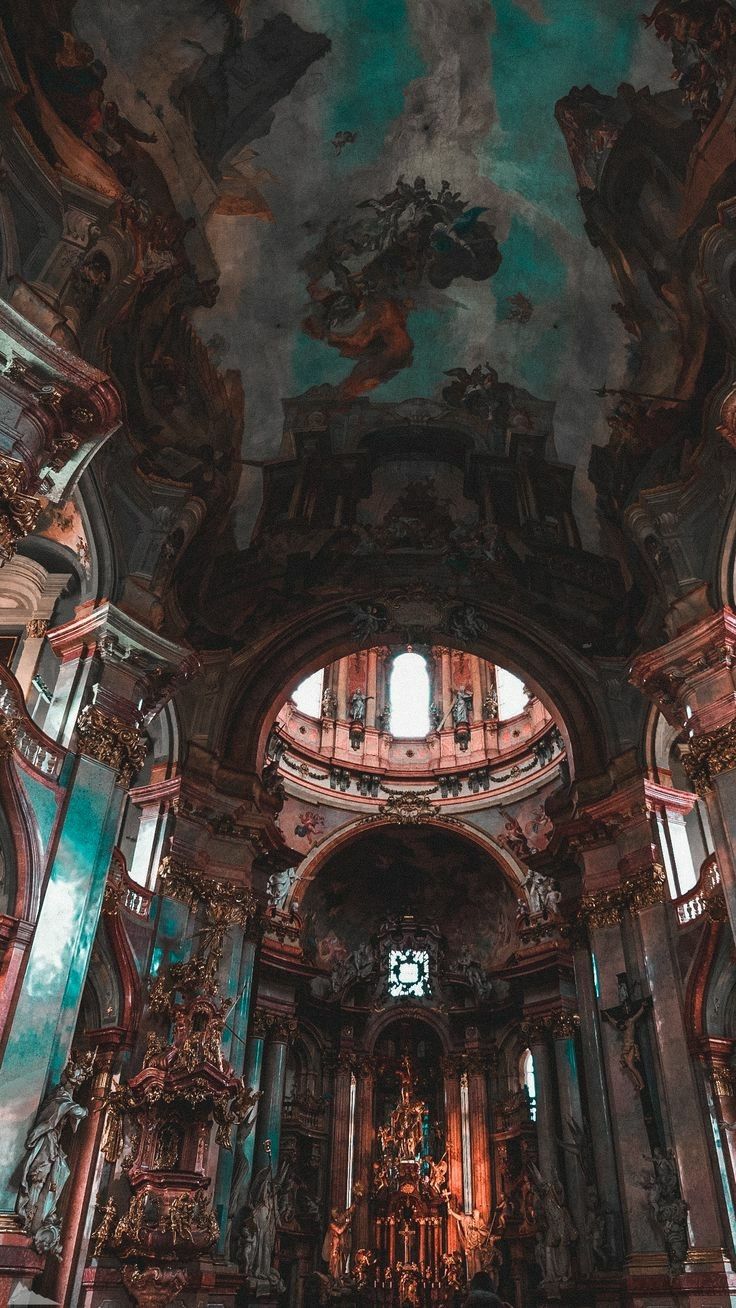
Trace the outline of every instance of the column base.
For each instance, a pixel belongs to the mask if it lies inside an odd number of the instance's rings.
[[[665,1254],[641,1254],[630,1256],[627,1265],[627,1304],[632,1308],[731,1308],[736,1302],[736,1278],[728,1258],[722,1249],[691,1249],[682,1272],[674,1276],[670,1273]]]
[[[30,1237],[23,1232],[20,1220],[15,1214],[0,1214],[0,1308],[7,1308],[9,1299],[16,1287],[30,1288],[33,1280],[44,1268],[46,1259],[33,1248]]]

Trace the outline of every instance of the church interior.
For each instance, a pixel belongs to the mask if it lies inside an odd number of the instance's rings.
[[[0,24],[0,1308],[736,1308],[736,0],[640,0],[3,0]]]

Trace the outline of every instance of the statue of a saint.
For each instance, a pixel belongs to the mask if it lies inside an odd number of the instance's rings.
[[[322,1257],[328,1266],[331,1279],[335,1285],[343,1282],[349,1270],[352,1241],[352,1220],[356,1205],[354,1200],[347,1209],[341,1212],[338,1208],[333,1208],[323,1244]]]
[[[87,1117],[88,1110],[74,1101],[73,1093],[91,1074],[94,1058],[92,1053],[78,1062],[70,1061],[62,1074],[61,1081],[47,1096],[26,1139],[27,1154],[24,1163],[16,1209],[23,1221],[24,1231],[32,1236],[34,1246],[39,1253],[53,1253],[60,1258],[62,1253],[60,1239],[61,1233],[57,1207],[61,1193],[70,1175],[66,1154],[60,1144],[64,1126],[68,1123],[72,1131],[76,1131],[80,1121]]]
[[[492,1234],[490,1226],[483,1219],[478,1209],[474,1209],[469,1215],[453,1208],[451,1199],[449,1195],[447,1201],[449,1215],[457,1222],[459,1236],[465,1257],[467,1279],[469,1283],[477,1272],[497,1273],[501,1253],[495,1248],[500,1237]]]
[[[558,1176],[554,1175],[552,1181],[547,1181],[532,1164],[532,1169],[541,1203],[544,1220],[544,1284],[548,1287],[557,1287],[569,1283],[572,1275],[571,1246],[577,1239],[577,1233],[566,1205],[564,1190]]]
[[[413,1084],[413,1076],[409,1060],[406,1056],[402,1059],[400,1067],[401,1091],[399,1103],[391,1116],[390,1130],[396,1153],[397,1161],[402,1162],[415,1162],[421,1153],[423,1134],[424,1107],[421,1101],[414,1099],[412,1094]]]
[[[348,715],[351,723],[360,724],[364,724],[365,720],[368,696],[363,690],[357,689],[351,694]]]
[[[524,887],[527,891],[531,913],[536,914],[544,912],[545,908],[545,896],[547,892],[547,879],[538,870],[530,869],[524,883]]]
[[[251,1213],[244,1229],[241,1244],[241,1260],[246,1274],[257,1282],[264,1282],[272,1286],[282,1285],[277,1271],[272,1266],[279,1214],[271,1161],[269,1156],[269,1163],[254,1176],[250,1194]]]
[[[467,687],[462,691],[455,691],[454,697],[451,708],[453,722],[455,727],[468,726],[470,723],[470,716],[472,712],[473,700],[473,695]]]

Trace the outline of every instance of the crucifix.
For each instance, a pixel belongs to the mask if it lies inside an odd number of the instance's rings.
[[[412,1261],[411,1255],[414,1236],[414,1229],[406,1217],[403,1224],[398,1230],[403,1242],[403,1261],[406,1265]]]

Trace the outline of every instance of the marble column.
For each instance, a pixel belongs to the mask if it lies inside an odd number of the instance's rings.
[[[254,1091],[261,1090],[265,1041],[268,1029],[267,1015],[260,1008],[254,1013],[249,1037],[247,1043],[243,1075],[247,1086]],[[248,1175],[252,1177],[257,1129],[257,1125],[245,1139],[239,1143],[248,1171]]]
[[[584,1137],[584,1127],[575,1041],[578,1018],[567,1011],[555,1015],[552,1028],[560,1112],[567,1197],[578,1234],[578,1258],[581,1272],[585,1277],[593,1271],[592,1253],[586,1235],[588,1206],[584,1170],[585,1160],[575,1153]]]
[[[244,1073],[246,1049],[245,1035],[248,1027],[257,943],[255,932],[242,935],[236,990],[232,997],[234,1004],[230,1017],[231,1034],[226,1030],[225,1035],[229,1037],[229,1046],[224,1047],[224,1052],[237,1076]],[[232,1151],[221,1149],[218,1156],[216,1179],[213,1194],[213,1208],[220,1224],[219,1252],[224,1253],[228,1230],[227,1220],[232,1182],[237,1153],[244,1154],[244,1140],[236,1129]]]
[[[371,1243],[368,1197],[372,1181],[371,1166],[375,1139],[373,1113],[374,1081],[374,1064],[372,1059],[367,1056],[356,1061],[357,1089],[357,1139],[355,1159],[355,1177],[364,1188],[365,1196],[359,1201],[354,1227],[354,1245],[356,1249],[369,1247]]]
[[[55,846],[25,970],[0,1068],[0,1197],[0,1211],[13,1212],[16,1202],[18,1169],[25,1152],[25,1142],[47,1087],[58,1083],[69,1054],[101,909],[102,897],[124,793],[116,784],[117,772],[91,759],[82,756],[72,757]]]
[[[732,1233],[732,1240],[736,1239],[736,1130],[730,1129],[736,1122],[736,1069],[732,1064],[736,1041],[706,1037],[700,1043],[700,1055],[714,1138],[718,1158],[727,1217]]]
[[[529,1043],[534,1065],[536,1096],[536,1116],[539,1168],[545,1179],[550,1180],[558,1171],[557,1131],[552,1067],[549,1043],[549,1023],[547,1019],[535,1017],[524,1022],[523,1031]]]
[[[609,1248],[617,1261],[624,1255],[621,1246],[621,1211],[613,1136],[606,1081],[600,1024],[590,948],[587,941],[578,940],[574,949],[575,980],[580,1016],[580,1038],[586,1086],[586,1101],[591,1130],[592,1148],[599,1195],[606,1217],[606,1231]]]
[[[378,660],[377,665],[376,692],[376,715],[382,714],[382,720],[384,724],[384,729],[390,730],[390,690],[387,672],[387,661],[390,655],[390,649],[386,646],[377,647]],[[386,728],[386,717],[388,711],[388,728]]]
[[[365,727],[375,728],[376,724],[378,671],[377,666],[377,652],[374,648],[366,651],[366,691],[367,695],[366,716]]]
[[[346,1207],[350,1120],[350,1094],[354,1060],[352,1054],[340,1054],[335,1068],[333,1100],[330,1199],[330,1208],[338,1208],[341,1212]]]
[[[463,1187],[462,1137],[459,1071],[457,1058],[451,1055],[443,1058],[444,1094],[446,1129],[446,1146],[448,1165],[448,1187],[456,1203],[462,1207]],[[447,1247],[449,1252],[453,1252],[461,1247],[455,1221],[450,1221],[447,1225]]]
[[[270,1156],[272,1171],[276,1173],[278,1167],[288,1042],[294,1024],[289,1018],[273,1015],[264,1053],[261,1082],[263,1094],[257,1122],[253,1166],[253,1175],[269,1164],[269,1154],[264,1142],[270,1141]]]
[[[651,1152],[639,1094],[621,1061],[621,1034],[607,1021],[601,1028],[603,1054],[610,1100],[611,1116],[620,1183],[627,1252],[630,1265],[639,1266],[648,1262],[653,1269],[665,1268],[664,1243],[661,1234],[654,1229],[645,1190],[641,1186],[641,1176]],[[627,971],[620,924],[620,913],[617,909],[590,905],[588,918],[592,945],[598,965],[601,993],[600,1008],[605,1009],[618,1005],[618,975]]]
[[[24,698],[27,703],[48,627],[48,621],[40,618],[33,618],[26,624],[25,635],[20,656],[15,671],[16,678],[23,692]]]
[[[665,1093],[665,1108],[678,1165],[682,1195],[689,1206],[689,1222],[693,1246],[700,1266],[707,1256],[716,1268],[723,1267],[722,1247],[725,1241],[716,1189],[712,1139],[708,1139],[704,1111],[684,1021],[680,974],[674,954],[675,945],[672,937],[673,911],[671,903],[662,901],[661,894],[646,894],[632,904],[641,936],[643,962],[653,1003],[652,1014]]]
[[[90,1235],[100,1222],[95,1202],[99,1177],[99,1152],[106,1116],[105,1102],[112,1085],[114,1071],[124,1032],[114,1029],[89,1033],[90,1044],[98,1049],[89,1104],[89,1114],[82,1125],[77,1142],[70,1159],[72,1171],[64,1201],[63,1236],[64,1259],[47,1270],[48,1295],[63,1308],[76,1308],[80,1298],[81,1280],[88,1253]]]
[[[172,825],[172,810],[181,793],[181,777],[160,775],[161,771],[168,772],[168,768],[155,769],[148,785],[133,788],[130,792],[130,802],[140,810],[139,824],[129,871],[131,879],[144,886],[150,887],[154,885],[156,873],[165,854]]]
[[[44,832],[45,864],[35,868],[40,890],[35,928],[4,1049],[0,1075],[0,1212],[14,1213],[27,1138],[46,1092],[58,1083],[69,1056],[99,920],[104,888],[126,791],[145,758],[147,745],[142,730],[142,704],[150,717],[163,705],[159,679],[153,682],[146,671],[152,667],[169,674],[168,689],[172,692],[191,655],[106,603],[80,606],[75,619],[49,633],[49,641],[69,674],[70,695],[57,695],[56,733],[70,749],[60,775],[56,811],[48,814],[47,795],[30,796],[40,830]],[[80,707],[91,689],[92,702]]]
[[[706,807],[728,915],[734,937],[736,940],[736,768],[711,773],[708,785],[701,784],[699,790]],[[726,755],[726,748],[730,751],[726,757],[734,757],[732,752],[736,747],[736,722],[724,728],[721,738],[722,755],[721,763]],[[711,753],[711,766],[719,766],[719,746],[717,742]]]
[[[489,1114],[487,1084],[488,1066],[488,1057],[479,1051],[468,1053],[466,1060],[468,1087],[473,1185],[473,1207],[479,1210],[483,1219],[490,1219],[492,1196],[491,1185],[491,1161],[489,1131]]]

